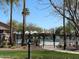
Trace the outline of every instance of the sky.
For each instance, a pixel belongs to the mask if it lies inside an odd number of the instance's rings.
[[[30,11],[30,15],[26,16],[26,24],[30,24],[31,23],[43,28],[43,29],[47,29],[54,28],[61,26],[63,21],[62,22],[62,17],[59,16],[55,14],[54,10],[53,12],[51,5],[50,7],[50,4],[43,4],[45,3],[41,4],[40,3],[40,2],[36,0],[26,0],[26,6],[29,10]],[[22,18],[23,20],[22,15],[23,6],[22,8],[23,4],[22,6],[22,0],[20,0],[19,5],[18,7],[14,5],[13,12],[13,20],[17,20],[18,22],[22,22]],[[5,5],[6,9],[5,7],[6,10],[2,10],[4,9],[4,7],[0,7],[1,8],[0,13],[0,21],[5,23],[9,22],[10,16],[9,18],[10,12],[10,6]],[[41,2],[49,3],[49,1],[47,0],[45,0]],[[61,0],[58,0],[57,3],[60,1]]]

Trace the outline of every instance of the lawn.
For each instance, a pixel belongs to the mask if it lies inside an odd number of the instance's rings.
[[[32,59],[38,58],[39,59],[79,59],[79,55],[77,54],[72,54],[60,52],[52,51],[33,51],[32,54],[33,58]]]
[[[0,51],[0,57],[10,57],[16,59],[14,58],[18,59],[22,59],[26,58],[27,53],[25,52],[27,51]]]
[[[31,53],[32,59],[79,59],[79,55],[77,54],[72,54],[59,52],[51,51],[32,51]],[[10,57],[18,59],[25,59],[27,56],[27,52],[25,51],[0,51],[0,57]]]

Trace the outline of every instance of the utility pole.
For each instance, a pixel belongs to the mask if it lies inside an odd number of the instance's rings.
[[[23,0],[23,13],[22,11],[23,19],[23,30],[22,35],[23,33],[22,38],[22,45],[21,43],[22,47],[24,45],[25,35],[25,24],[26,20],[25,22],[26,18],[25,20],[26,16],[26,0]]]
[[[65,0],[63,0],[63,26],[64,38],[64,51],[66,48],[66,36],[65,25]]]

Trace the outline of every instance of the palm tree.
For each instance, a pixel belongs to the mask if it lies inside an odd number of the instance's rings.
[[[8,6],[10,3],[10,44],[13,45],[13,44],[12,41],[13,43],[12,31],[13,31],[12,28],[12,18],[13,6],[14,2],[17,6],[17,3],[20,1],[18,0],[1,0],[0,2],[2,3],[6,3]]]
[[[0,3],[7,3],[9,5],[10,3],[10,44],[13,45],[12,40],[13,42],[12,34],[12,30],[13,32],[12,27],[12,18],[13,6],[14,3],[17,5],[19,1],[20,0],[0,0]],[[29,15],[29,11],[26,7],[25,9],[25,0],[23,0],[24,5],[22,15],[23,13],[23,34],[25,31],[25,15]],[[22,46],[24,42],[24,37],[25,39],[24,35],[25,37],[24,33],[23,35]]]
[[[26,15],[29,15],[29,11],[27,7],[26,9],[26,0],[23,0],[23,13],[22,11],[23,17],[23,32],[22,43],[21,45],[23,46],[24,45],[25,35],[25,19]]]
[[[13,39],[12,30],[13,32],[12,25],[12,17],[13,7],[13,3],[16,3],[20,0],[7,0],[5,1],[10,2],[10,44],[13,45]]]

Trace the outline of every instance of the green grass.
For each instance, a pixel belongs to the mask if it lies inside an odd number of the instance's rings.
[[[26,51],[0,51],[0,57],[8,57],[20,59],[24,59],[25,58],[27,54]]]
[[[59,52],[51,51],[32,51],[31,53],[32,59],[79,59],[79,55],[77,54],[72,54]],[[25,59],[27,56],[27,52],[25,51],[0,51],[0,57],[10,57],[18,59]]]
[[[32,54],[33,58],[32,59],[38,58],[39,56],[39,59],[79,59],[79,55],[77,54],[72,54],[59,52],[51,51],[33,51]]]

